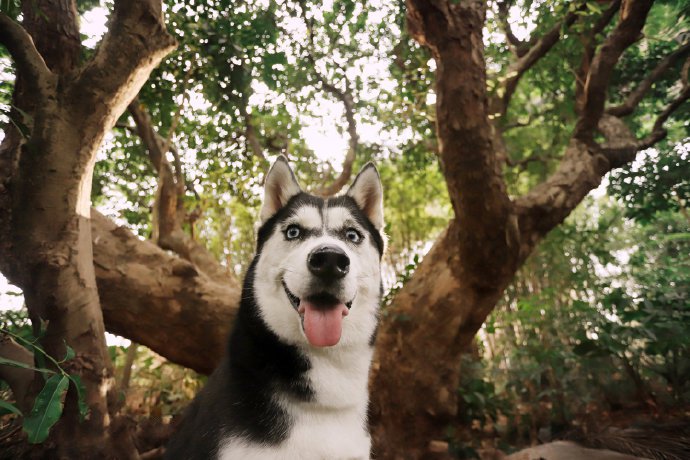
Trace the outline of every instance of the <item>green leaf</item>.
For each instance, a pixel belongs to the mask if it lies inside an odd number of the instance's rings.
[[[44,373],[55,374],[55,371],[45,368],[40,368],[21,362],[1,357],[0,358],[0,365],[5,365],[27,369],[36,371]]]
[[[66,352],[65,356],[61,362],[60,363],[73,359],[75,356],[76,355],[74,350],[68,345],[65,342]]]
[[[77,392],[78,400],[78,405],[80,417],[80,421],[83,421],[88,414],[90,409],[86,401],[86,389],[79,375],[72,374],[68,376],[72,382]]]
[[[21,416],[23,415],[19,408],[8,402],[3,400],[0,400],[0,416],[2,415],[6,415],[12,413]]]
[[[41,443],[47,439],[50,429],[59,419],[62,413],[63,407],[63,396],[68,388],[69,381],[68,377],[62,374],[56,374],[49,379],[37,397],[32,410],[28,417],[24,419],[23,429],[27,433],[29,442],[33,444]]]

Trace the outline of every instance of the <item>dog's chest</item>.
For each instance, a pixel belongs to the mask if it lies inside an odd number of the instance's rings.
[[[278,445],[272,446],[252,444],[241,438],[231,437],[221,442],[218,458],[224,460],[239,459],[274,460],[283,459],[326,460],[348,459],[369,460],[370,444],[366,416],[368,401],[367,383],[369,366],[372,352],[370,347],[363,347],[355,353],[332,353],[332,349],[309,355],[311,367],[306,375],[314,392],[313,400],[305,402],[279,395],[276,400],[288,414],[290,421],[290,426],[287,438]]]

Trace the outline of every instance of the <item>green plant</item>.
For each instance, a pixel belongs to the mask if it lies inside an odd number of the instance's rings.
[[[79,413],[82,420],[87,416],[89,409],[85,399],[85,388],[78,374],[69,374],[61,365],[75,357],[75,351],[65,343],[66,351],[65,356],[59,361],[48,354],[44,349],[37,345],[38,339],[29,340],[2,327],[0,332],[12,338],[33,352],[37,357],[37,361],[49,361],[52,365],[50,369],[44,365],[36,366],[13,360],[0,357],[0,364],[32,370],[43,375],[45,382],[43,387],[36,397],[33,407],[29,414],[23,414],[19,408],[7,401],[0,401],[0,409],[8,413],[13,413],[24,417],[23,424],[23,430],[27,433],[29,443],[36,444],[44,442],[47,438],[52,427],[61,418],[64,402],[64,397],[71,383],[77,393]]]

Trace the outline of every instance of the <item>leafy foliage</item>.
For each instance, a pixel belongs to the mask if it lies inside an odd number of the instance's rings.
[[[666,152],[662,152],[651,150],[634,163],[612,173],[608,189],[610,193],[623,201],[626,206],[626,216],[647,223],[653,221],[656,213],[667,211],[686,211],[690,200],[690,143],[679,143],[672,147],[668,147]]]
[[[63,359],[57,361],[38,345],[38,339],[27,333],[25,323],[20,325],[19,330],[15,331],[0,327],[0,333],[10,337],[34,353],[37,365],[32,365],[14,360],[0,357],[0,365],[6,365],[36,371],[44,376],[45,382],[41,390],[36,397],[32,410],[23,418],[23,430],[27,433],[29,443],[36,444],[44,442],[47,438],[53,425],[59,420],[62,414],[65,396],[70,386],[73,386],[77,396],[77,402],[80,416],[82,420],[88,415],[89,409],[86,400],[86,391],[79,375],[69,373],[63,366],[75,357],[75,351],[65,343],[65,355]],[[20,410],[12,402],[1,400],[0,410],[4,410],[17,415],[22,415]],[[9,317],[11,322],[17,324],[16,319],[24,317],[22,312],[4,312],[4,316]],[[47,361],[51,363],[49,367],[42,363]]]

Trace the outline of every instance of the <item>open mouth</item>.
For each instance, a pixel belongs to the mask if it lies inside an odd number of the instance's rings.
[[[320,293],[311,295],[305,299],[323,308],[327,309],[331,306],[339,305],[341,301],[331,294],[324,292]],[[293,308],[302,315],[304,313],[300,307],[301,299],[290,291],[283,279],[282,281],[282,285],[287,296]],[[353,299],[344,304],[348,310],[352,307]]]
[[[318,347],[333,346],[339,342],[342,332],[342,322],[344,317],[348,315],[353,301],[344,303],[331,294],[323,292],[311,295],[301,299],[289,290],[284,280],[281,281],[286,294],[292,306],[300,316],[303,331],[308,341],[313,345]]]

